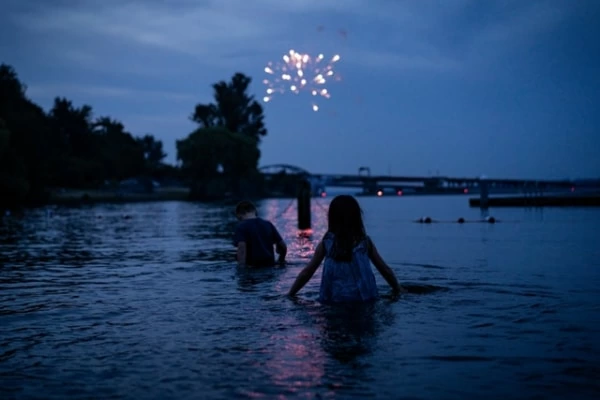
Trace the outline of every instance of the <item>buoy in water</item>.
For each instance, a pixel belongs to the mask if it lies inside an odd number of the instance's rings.
[[[465,221],[466,220],[462,217],[458,218],[457,222],[460,224],[464,223]]]
[[[420,223],[424,223],[428,224],[432,222],[432,219],[429,217],[422,217],[416,221]]]
[[[497,220],[493,217],[491,216],[487,216],[489,217],[486,217],[485,221],[491,224],[495,223],[496,221]]]

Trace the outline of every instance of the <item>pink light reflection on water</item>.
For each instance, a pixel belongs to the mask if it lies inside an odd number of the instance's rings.
[[[313,198],[311,202],[311,223],[312,229],[308,230],[302,230],[298,229],[298,212],[296,199],[270,199],[264,200],[257,205],[259,209],[259,216],[271,221],[276,227],[288,245],[288,253],[287,260],[296,263],[298,262],[303,263],[308,261],[314,253],[316,247],[327,230],[327,212],[329,199]]]

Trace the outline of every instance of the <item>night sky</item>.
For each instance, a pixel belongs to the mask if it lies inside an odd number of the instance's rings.
[[[175,140],[185,138],[196,126],[189,119],[196,103],[212,101],[212,84],[241,72],[253,78],[251,91],[262,103],[266,62],[278,60],[291,49],[308,54],[341,55],[335,70],[343,79],[326,85],[332,98],[319,101],[319,112],[312,112],[310,92],[286,93],[264,104],[268,133],[261,145],[261,165],[284,163],[297,165],[316,173],[356,173],[360,166],[369,166],[373,174],[475,176],[506,178],[600,178],[600,1],[590,0],[413,0],[228,0],[214,1],[192,0],[100,0],[3,0],[0,16],[0,62],[12,65],[28,88],[27,95],[48,111],[55,96],[65,96],[77,105],[91,104],[95,116],[109,116],[123,122],[127,130],[138,137],[149,132],[163,141],[169,163],[176,163]]]

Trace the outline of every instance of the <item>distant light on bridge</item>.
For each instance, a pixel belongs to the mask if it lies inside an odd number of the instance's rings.
[[[377,192],[377,196],[381,197],[383,195],[383,191],[382,190],[378,190]]]
[[[571,187],[571,192],[574,192],[575,191],[575,187]]]
[[[398,190],[397,193],[398,196],[402,196],[403,194],[402,190]]]
[[[463,191],[464,194],[468,194],[469,192],[468,188],[464,188]]]
[[[324,198],[327,196],[326,192],[324,191],[322,191],[320,196]]]

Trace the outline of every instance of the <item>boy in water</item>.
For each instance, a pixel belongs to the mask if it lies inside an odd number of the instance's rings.
[[[277,261],[280,265],[284,264],[287,252],[287,248],[286,244],[277,230],[271,222],[258,217],[256,208],[250,201],[242,201],[237,206],[235,212],[237,218],[240,222],[237,227],[234,236],[234,244],[237,248],[237,258],[238,266],[243,267],[269,267],[275,265],[274,245],[279,256]]]

